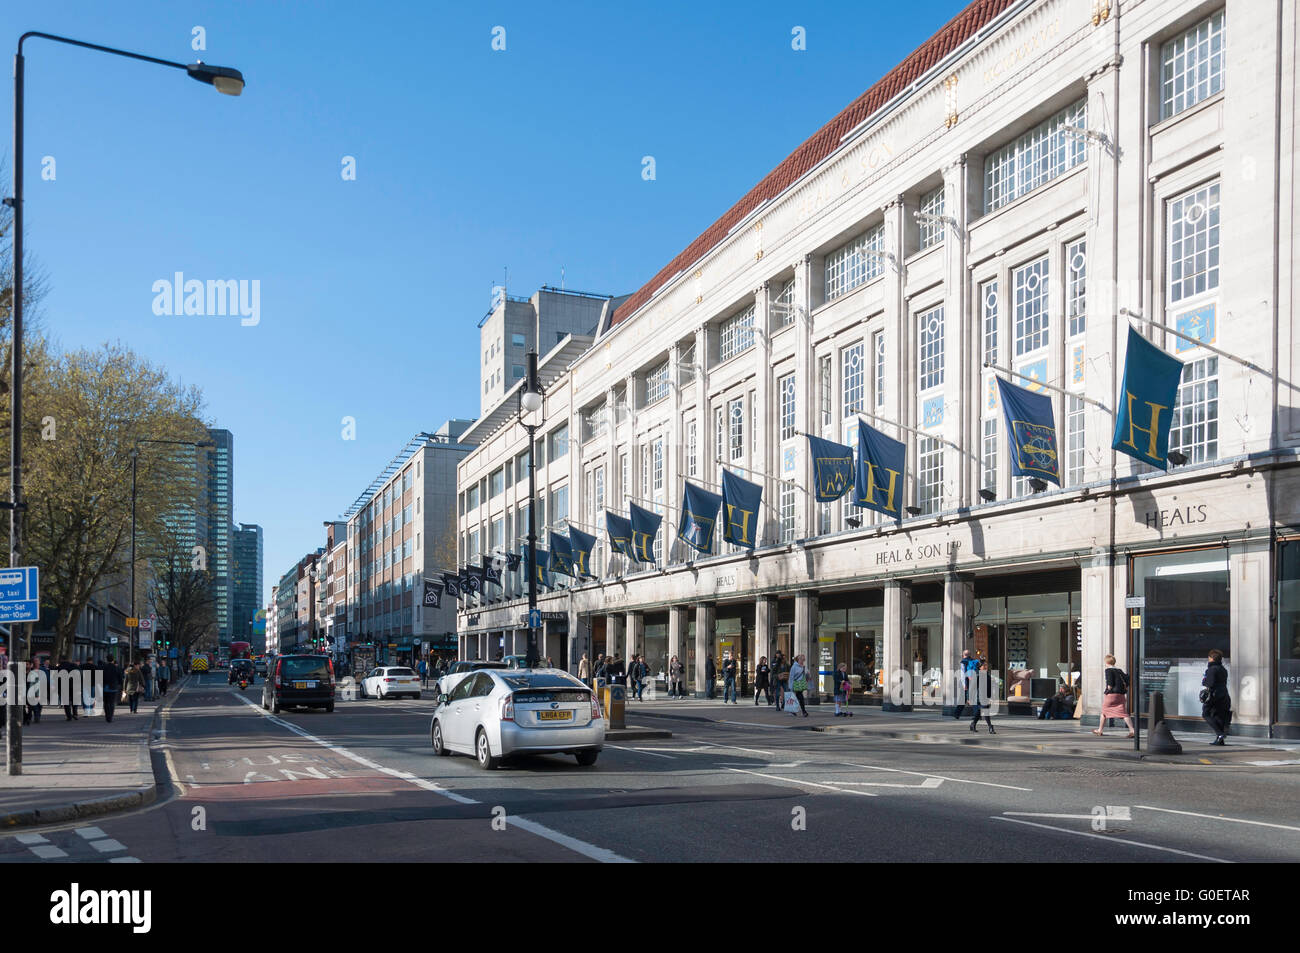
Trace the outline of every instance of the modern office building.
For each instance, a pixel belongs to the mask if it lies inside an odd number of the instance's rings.
[[[255,618],[261,606],[263,575],[263,529],[255,524],[240,524],[232,529],[233,549],[233,601],[232,638],[252,642]]]
[[[438,579],[443,571],[456,571],[456,466],[472,448],[459,439],[472,422],[450,419],[434,433],[418,433],[405,445],[346,512],[347,592],[346,633],[340,632],[337,611],[334,616],[336,646],[344,634],[350,644],[375,644],[378,659],[409,660],[428,642],[431,649],[449,655],[455,652],[456,599],[445,597],[439,609],[421,606],[423,578]],[[338,565],[332,570],[337,581]]]
[[[1086,718],[1097,723],[1107,653],[1163,697],[1175,727],[1200,728],[1199,682],[1209,648],[1226,654],[1238,732],[1300,734],[1300,346],[1294,321],[1296,213],[1297,8],[1252,0],[977,0],[795,150],[598,327],[594,342],[542,343],[543,410],[536,416],[540,524],[598,526],[605,507],[623,514],[634,497],[665,514],[652,565],[598,551],[593,580],[542,593],[544,651],[571,667],[582,652],[644,653],[656,671],[677,654],[701,689],[705,655],[739,654],[746,669],[778,649],[805,654],[825,672],[844,660],[867,688],[889,689],[906,673],[906,701],[922,704],[967,648],[988,659],[1006,701],[1038,697],[1062,675],[1081,678]],[[476,445],[458,469],[460,555],[517,546],[526,517],[527,440],[509,379],[484,390],[484,416],[462,439]],[[1130,328],[1185,364],[1172,415],[1168,469],[1156,469],[1112,448]],[[808,433],[853,446],[863,423],[906,445],[899,520],[841,500],[815,503]],[[719,544],[700,555],[675,538],[685,480],[712,489],[724,468],[763,487],[753,550]],[[1010,474],[1010,444],[995,377],[1034,387],[1051,400],[1063,486],[1042,488]],[[458,615],[462,656],[522,650],[522,587],[519,579]]]
[[[208,428],[208,440],[216,445],[206,451],[207,469],[207,559],[212,578],[219,652],[227,655],[235,621],[234,594],[233,511],[233,435],[229,430]]]

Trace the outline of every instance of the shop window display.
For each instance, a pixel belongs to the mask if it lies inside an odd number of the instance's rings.
[[[1278,613],[1277,722],[1300,725],[1300,538],[1282,541],[1279,548]]]

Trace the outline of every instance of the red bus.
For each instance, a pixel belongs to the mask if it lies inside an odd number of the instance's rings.
[[[229,646],[231,658],[251,658],[251,643],[244,641],[232,641]]]

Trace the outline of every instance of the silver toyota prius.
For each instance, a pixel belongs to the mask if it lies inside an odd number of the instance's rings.
[[[557,669],[494,669],[475,672],[457,682],[449,694],[440,694],[431,725],[431,741],[435,754],[444,756],[456,752],[474,756],[482,768],[492,769],[509,756],[526,753],[556,753],[573,754],[581,766],[594,764],[605,740],[605,721],[596,694],[576,677]]]

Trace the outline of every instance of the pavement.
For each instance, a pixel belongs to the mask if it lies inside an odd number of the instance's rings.
[[[5,775],[0,764],[0,830],[64,822],[136,808],[153,802],[159,794],[150,756],[150,742],[157,727],[160,710],[179,695],[182,686],[176,686],[164,698],[140,702],[135,715],[125,703],[116,707],[113,723],[107,723],[101,713],[88,715],[79,707],[77,720],[68,720],[62,708],[45,707],[40,722],[22,727],[23,774],[16,776]]]

